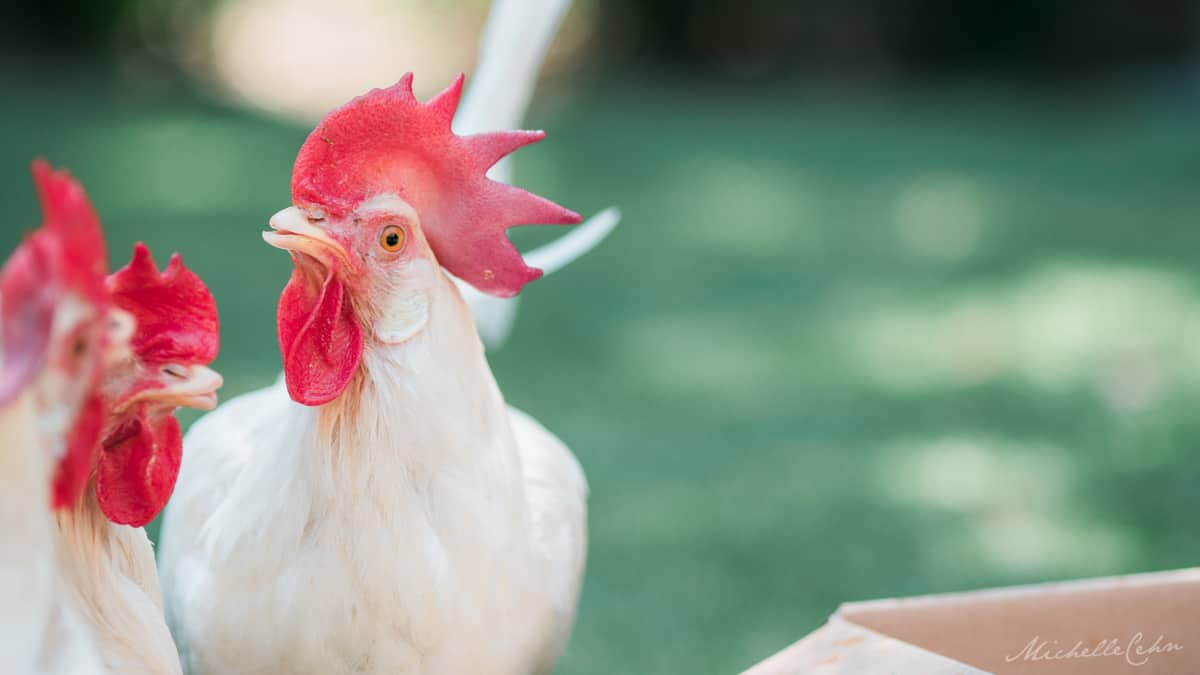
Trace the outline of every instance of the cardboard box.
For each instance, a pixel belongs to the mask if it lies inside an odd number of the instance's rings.
[[[823,627],[746,672],[750,675],[1200,675],[1200,570],[1196,569],[893,600],[843,604]]]

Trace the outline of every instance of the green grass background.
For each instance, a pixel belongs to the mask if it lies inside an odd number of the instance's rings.
[[[604,247],[561,273],[528,287],[512,341],[489,358],[505,395],[561,436],[578,453],[591,482],[591,550],[579,621],[561,673],[725,673],[749,666],[813,629],[842,601],[1187,566],[1200,560],[1200,465],[1196,448],[1200,399],[1200,133],[1200,99],[1171,83],[1054,89],[942,85],[857,89],[780,81],[746,87],[648,77],[632,81],[598,80],[542,88],[528,126],[547,128],[549,139],[517,155],[518,182],[587,214],[617,203],[625,220]],[[6,104],[0,111],[0,193],[6,212],[0,244],[7,250],[39,219],[26,165],[36,155],[72,170],[87,186],[106,224],[113,264],[123,264],[135,239],[148,242],[162,263],[174,249],[211,285],[221,309],[224,398],[267,384],[279,370],[273,307],[288,274],[289,261],[258,238],[270,214],[288,204],[290,164],[308,129],[242,111],[177,84],[134,81],[90,71],[0,71]],[[543,230],[517,234],[522,247],[550,236]]]

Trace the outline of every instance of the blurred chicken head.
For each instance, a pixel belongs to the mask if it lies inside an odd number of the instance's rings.
[[[131,323],[126,315],[111,311],[103,280],[107,271],[105,242],[99,221],[81,185],[62,170],[57,172],[40,160],[33,165],[33,174],[43,212],[43,226],[29,235],[0,271],[0,407],[27,392],[34,396],[39,436],[54,462],[52,500],[55,508],[70,504],[79,496],[90,474],[94,447],[99,434],[103,411],[98,386],[105,365],[125,354]]]
[[[203,282],[184,265],[178,253],[173,256],[165,270],[159,271],[147,246],[139,242],[128,265],[108,277],[107,286],[115,306],[128,313],[137,321],[127,358],[109,368],[102,384],[106,413],[96,470],[96,495],[102,510],[112,522],[135,526],[146,525],[163,509],[174,488],[182,456],[182,434],[174,412],[178,406],[211,409],[216,406],[216,391],[222,384],[221,376],[206,366],[216,358],[219,345],[219,327],[215,300]]]
[[[486,178],[486,171],[508,153],[545,137],[541,131],[506,131],[459,137],[450,129],[464,83],[461,74],[447,89],[424,104],[414,98],[411,72],[390,88],[375,90],[330,113],[312,132],[300,150],[294,166],[292,184],[293,206],[275,214],[264,240],[291,253],[296,268],[280,299],[276,324],[290,397],[304,405],[322,405],[338,397],[358,370],[366,340],[386,344],[403,343],[426,326],[432,294],[445,269],[484,292],[507,298],[542,273],[528,266],[506,236],[506,229],[521,224],[575,224],[581,220],[577,214],[529,192]]]

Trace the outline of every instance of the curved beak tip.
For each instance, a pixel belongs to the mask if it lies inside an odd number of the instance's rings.
[[[202,365],[184,366],[172,365],[163,369],[158,381],[162,386],[147,392],[146,396],[168,405],[208,410],[215,408],[218,400],[217,391],[223,384],[223,377],[212,369]]]
[[[323,227],[313,223],[304,212],[295,207],[288,207],[273,215],[268,223],[273,230],[262,232],[262,237],[265,242],[276,248],[303,253],[329,263],[334,259],[340,260],[343,264],[349,265],[350,257],[344,245],[338,241]]]
[[[190,400],[188,407],[204,411],[209,411],[217,408],[218,398],[216,392],[212,392],[208,394],[196,397]]]
[[[261,234],[263,240],[268,244],[276,248],[287,250],[290,248],[287,244],[287,237],[274,231],[263,231]]]

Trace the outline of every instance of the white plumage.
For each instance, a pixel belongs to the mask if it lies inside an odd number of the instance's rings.
[[[371,345],[364,355],[365,376],[333,403],[313,409],[292,402],[281,383],[235,399],[199,421],[187,435],[181,476],[164,524],[160,562],[169,615],[185,664],[194,673],[422,673],[544,673],[552,667],[570,632],[586,551],[586,487],[580,467],[565,447],[533,420],[503,403],[466,308],[450,280],[437,270],[427,327],[401,345]]]
[[[375,673],[421,675],[542,673],[552,670],[571,632],[586,556],[586,481],[577,461],[561,442],[530,417],[506,405],[486,362],[479,334],[504,339],[517,305],[470,291],[470,309],[450,276],[433,264],[414,261],[389,297],[373,298],[355,310],[370,316],[361,366],[340,397],[318,408],[293,403],[283,382],[230,401],[196,423],[185,438],[184,464],[163,524],[159,563],[168,617],[186,669],[194,675]],[[510,128],[522,118],[544,54],[569,3],[565,0],[497,0],[489,17],[478,72],[454,126],[462,132]],[[537,263],[553,271],[597,244],[615,225],[619,215],[612,209],[543,250]],[[282,231],[313,232],[328,223],[292,222],[304,216],[293,209],[278,214]],[[397,213],[413,214],[398,200],[384,195],[372,208],[396,202]],[[488,175],[507,182],[507,165],[503,162]]]
[[[0,523],[6,542],[0,549],[0,672],[15,675],[98,675],[104,672],[90,628],[84,623],[72,596],[61,580],[56,557],[53,516],[50,509],[50,483],[56,446],[61,444],[62,428],[47,428],[47,419],[56,421],[70,419],[39,404],[48,395],[54,400],[58,391],[53,374],[43,373],[37,382],[0,410],[0,436],[4,441],[0,456]]]
[[[64,589],[93,635],[106,672],[115,675],[174,675],[181,672],[179,657],[165,621],[153,549],[144,529],[115,524],[101,512],[93,490],[89,489],[73,507],[56,514],[58,565]]]
[[[104,513],[113,507],[143,506],[148,492],[164,500],[170,489],[161,490],[178,444],[160,446],[167,452],[147,458],[117,453],[146,449],[138,433],[167,422],[162,439],[179,441],[172,413],[177,405],[212,405],[222,378],[200,365],[142,360],[143,338],[159,338],[155,322],[136,323],[162,307],[170,286],[184,291],[189,302],[197,303],[197,292],[207,292],[198,278],[179,275],[180,263],[172,262],[170,280],[159,276],[144,245],[135,246],[135,260],[151,265],[152,281],[128,267],[108,277],[103,232],[81,185],[67,174],[35,161],[32,169],[45,216],[43,227],[29,235],[0,271],[0,339],[0,439],[0,527],[6,542],[0,549],[0,673],[7,675],[174,675],[181,672],[177,653],[166,626],[152,547],[143,529],[115,525]],[[211,324],[185,321],[211,333],[188,336],[210,339],[214,356],[216,344],[215,307]],[[157,354],[205,355],[190,341],[187,349],[170,350],[157,343]],[[157,508],[140,519],[113,517],[124,522],[148,522]],[[102,511],[96,485],[108,499]],[[105,464],[116,456],[130,464]]]

